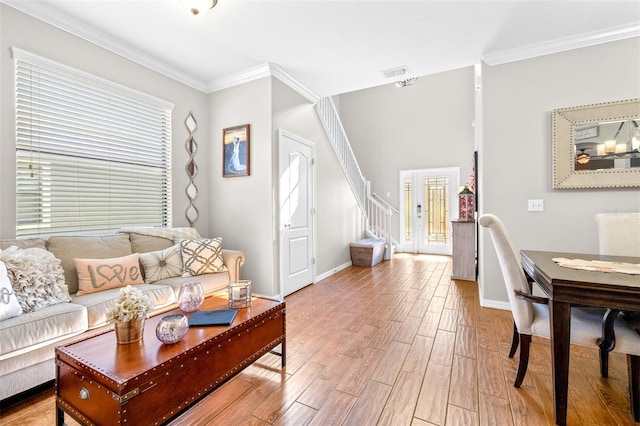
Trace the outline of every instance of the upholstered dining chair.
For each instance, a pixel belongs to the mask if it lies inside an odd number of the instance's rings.
[[[640,212],[613,212],[611,213],[599,213],[595,215],[595,219],[598,231],[599,247],[600,254],[622,256],[631,256],[640,257]]]
[[[518,254],[513,247],[510,237],[503,223],[496,215],[484,214],[479,219],[479,224],[488,229],[493,242],[507,290],[514,323],[513,337],[509,357],[512,358],[519,346],[520,350],[517,373],[513,387],[520,387],[527,371],[531,339],[533,335],[549,339],[550,333],[549,312],[546,299],[532,295],[530,286],[523,271]],[[614,351],[628,354],[630,392],[632,408],[640,406],[640,335],[617,318],[613,323],[616,337],[616,343]],[[602,315],[585,309],[572,308],[571,331],[571,343],[584,346],[597,347],[596,341],[601,337],[602,323]],[[636,421],[640,421],[640,412],[633,410]]]
[[[608,212],[595,214],[598,233],[599,253],[603,255],[626,256],[640,257],[640,212]],[[608,354],[615,342],[615,336],[611,326],[611,321],[621,313],[617,310],[603,309],[602,313],[605,320],[603,327],[603,339],[599,342],[600,350],[601,374],[605,379],[608,375]],[[626,323],[640,333],[640,312],[624,312],[620,315]]]

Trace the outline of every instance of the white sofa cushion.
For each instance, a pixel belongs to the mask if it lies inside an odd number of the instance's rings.
[[[120,288],[115,288],[107,290],[88,294],[81,296],[72,296],[72,302],[83,306],[87,309],[88,319],[88,327],[91,329],[108,324],[106,311],[108,310],[119,296]],[[156,310],[160,309],[176,302],[176,296],[174,291],[170,286],[151,284],[140,284],[135,286],[145,294],[150,297],[154,304]]]
[[[183,283],[192,282],[198,282],[202,285],[205,296],[220,292],[220,291],[228,288],[230,282],[229,271],[220,273],[206,274],[195,277],[174,277],[157,281],[153,284],[168,286],[172,288],[176,296],[179,294],[180,287]]]
[[[20,315],[0,322],[0,360],[27,352],[80,333],[86,331],[88,326],[86,309],[82,306],[70,303],[61,303],[56,305],[48,306],[37,311]]]

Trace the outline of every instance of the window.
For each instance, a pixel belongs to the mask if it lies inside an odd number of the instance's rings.
[[[130,226],[171,226],[171,112],[173,105],[163,101],[14,48],[13,55],[16,61],[16,120],[17,126],[16,165],[17,237],[21,238],[59,234],[107,232]]]

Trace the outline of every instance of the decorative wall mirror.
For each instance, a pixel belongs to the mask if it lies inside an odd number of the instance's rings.
[[[195,200],[198,194],[198,189],[195,183],[195,177],[198,172],[198,167],[194,158],[198,148],[197,142],[195,140],[193,134],[197,129],[198,125],[193,115],[190,111],[185,120],[185,125],[189,133],[189,136],[185,143],[185,148],[189,154],[189,159],[185,167],[189,181],[185,189],[188,200],[188,205],[185,211],[185,215],[189,223],[189,227],[193,227],[199,216],[199,212],[195,205]]]
[[[640,187],[640,99],[627,100],[589,105],[553,110],[553,189],[610,188]]]

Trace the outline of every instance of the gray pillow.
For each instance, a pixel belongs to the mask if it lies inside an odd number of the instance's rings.
[[[168,278],[181,276],[183,272],[183,262],[180,247],[176,245],[162,250],[140,254],[140,262],[143,267],[146,282],[151,283]]]

